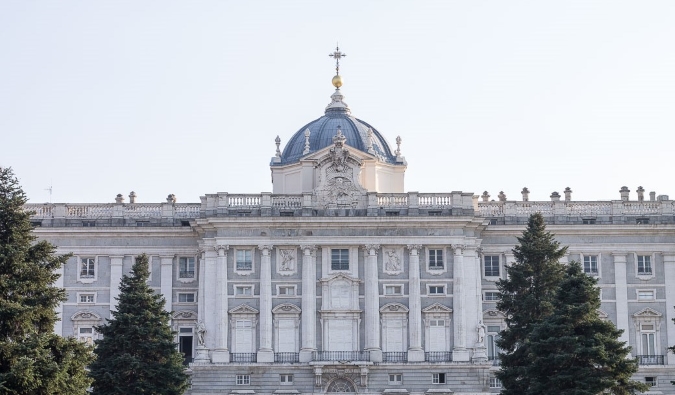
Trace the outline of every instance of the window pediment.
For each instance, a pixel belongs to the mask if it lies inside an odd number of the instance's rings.
[[[348,274],[343,272],[339,272],[339,273],[332,274],[331,276],[324,278],[320,279],[321,282],[326,283],[330,283],[339,280],[346,280],[353,283],[360,283],[363,281],[359,279],[354,277],[353,277]]]
[[[408,313],[409,309],[405,306],[403,304],[397,303],[390,303],[381,307],[380,310],[381,313]]]
[[[91,311],[83,310],[85,311],[79,311],[75,313],[75,314],[71,316],[71,320],[76,321],[96,321],[101,320],[101,316]]]
[[[231,314],[237,314],[242,315],[247,314],[245,315],[252,314],[258,314],[259,312],[258,310],[248,305],[244,304],[241,305],[233,308],[229,310],[230,315]]]
[[[301,313],[301,309],[297,306],[293,304],[288,303],[284,303],[279,305],[272,309],[272,313],[277,314],[299,314]]]
[[[435,303],[427,307],[422,310],[423,313],[452,313],[453,309],[443,305],[439,303]]]
[[[634,316],[632,317],[644,319],[645,318],[653,318],[662,317],[662,313],[659,312],[651,308],[647,307],[632,315]]]
[[[502,312],[496,309],[487,309],[483,311],[483,316],[486,318],[490,318],[505,319],[506,317]]]
[[[197,315],[195,312],[186,310],[181,310],[183,311],[178,311],[172,314],[172,319],[180,319],[178,320],[185,319],[197,319]]]

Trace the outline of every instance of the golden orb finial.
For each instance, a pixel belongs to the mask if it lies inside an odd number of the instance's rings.
[[[343,85],[342,77],[340,75],[335,75],[332,79],[332,85],[338,89]]]

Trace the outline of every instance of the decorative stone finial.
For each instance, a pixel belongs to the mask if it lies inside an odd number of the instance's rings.
[[[651,191],[649,194],[650,197],[650,201],[655,201],[656,199],[656,193],[655,191]]]
[[[368,153],[375,154],[375,151],[373,147],[373,133],[372,128],[369,127],[367,131],[367,145],[366,149]]]
[[[641,186],[639,186],[636,191],[638,195],[638,201],[642,202],[643,200],[644,202],[644,195],[645,189]]]
[[[122,194],[121,193],[116,195],[115,202],[119,204],[119,203],[123,203],[124,202],[124,198]]]
[[[573,191],[572,191],[570,187],[566,187],[564,191],[565,199],[565,201],[571,201],[571,195]]]
[[[342,134],[341,127],[342,126],[337,126],[337,132],[335,136],[333,138],[333,143],[338,147],[342,147],[346,141],[346,137]]]
[[[481,196],[483,202],[488,202],[490,197],[488,191],[484,191],[482,195]]]
[[[526,202],[529,201],[529,194],[530,192],[528,188],[526,187],[524,187],[521,192],[522,196],[522,200]]]
[[[551,201],[560,201],[561,195],[556,191],[555,191],[550,195]]]
[[[400,147],[402,140],[400,136],[397,136],[396,139],[397,148],[395,152],[395,155],[398,157],[402,156],[401,155]]]
[[[279,136],[277,135],[275,139],[276,149],[276,157],[279,158],[281,157],[280,144],[281,140]]]
[[[504,202],[508,199],[507,198],[504,192],[502,191],[500,191],[498,197],[499,201]]]
[[[134,191],[131,191],[129,195],[130,203],[136,203],[136,199],[137,195]]]
[[[305,140],[305,144],[303,152],[303,155],[305,155],[309,153],[310,151],[310,144],[309,140],[311,132],[308,128],[304,131]]]
[[[176,196],[173,194],[169,194],[166,199],[168,203],[176,203]]]
[[[622,202],[623,201],[628,201],[629,199],[629,195],[630,191],[627,186],[622,186],[619,192],[620,192]]]

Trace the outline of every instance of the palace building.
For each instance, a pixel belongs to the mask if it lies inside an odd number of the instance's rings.
[[[675,356],[666,351],[675,341],[675,203],[666,196],[647,195],[641,186],[634,195],[624,186],[613,201],[575,201],[569,188],[561,195],[554,191],[549,201],[529,201],[526,187],[519,200],[509,200],[501,192],[496,200],[470,192],[426,193],[404,191],[404,179],[407,163],[401,153],[399,137],[393,147],[375,127],[353,116],[340,90],[342,81],[338,71],[332,82],[336,88],[323,115],[301,127],[282,149],[278,136],[276,155],[271,159],[272,193],[244,194],[227,192],[205,194],[197,203],[177,203],[173,194],[160,204],[137,203],[133,191],[126,200],[120,193],[113,203],[71,204],[29,204],[36,235],[58,246],[59,253],[74,253],[57,284],[67,290],[68,300],[60,306],[56,333],[90,342],[98,336],[93,326],[103,324],[115,307],[121,276],[129,271],[137,254],[148,253],[151,265],[150,285],[165,297],[179,347],[192,374],[191,395],[224,394],[318,394],[340,392],[370,394],[486,394],[499,392],[501,384],[493,374],[499,368],[495,340],[504,325],[504,317],[496,308],[496,281],[505,276],[505,266],[514,261],[512,250],[531,213],[541,212],[560,244],[570,246],[565,261],[581,261],[587,274],[598,278],[602,301],[600,315],[624,331],[622,339],[629,343],[641,367],[634,378],[654,384],[652,393],[675,394]],[[338,61],[343,54],[337,50],[333,55]]]

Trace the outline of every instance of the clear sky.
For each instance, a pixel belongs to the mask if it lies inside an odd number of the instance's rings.
[[[502,189],[510,199],[519,199],[522,187],[531,189],[530,200],[548,200],[551,193],[571,186],[574,200],[618,200],[620,187],[627,184],[634,200],[637,186],[675,198],[674,156],[675,108],[675,1],[222,1],[45,1],[7,0],[0,2],[0,166],[12,166],[32,202],[49,202],[48,187],[53,186],[52,202],[113,202],[117,193],[137,192],[139,202],[162,202],[170,192],[181,202],[199,202],[199,196],[214,192],[255,193],[272,190],[269,162],[275,151],[274,138],[279,134],[283,145],[304,124],[322,115],[331,98],[334,63],[328,56],[338,42],[347,56],[342,62],[343,93],[353,115],[373,125],[393,144],[397,135],[403,137],[402,152],[407,159],[406,190],[424,192],[489,191],[494,199]]]

